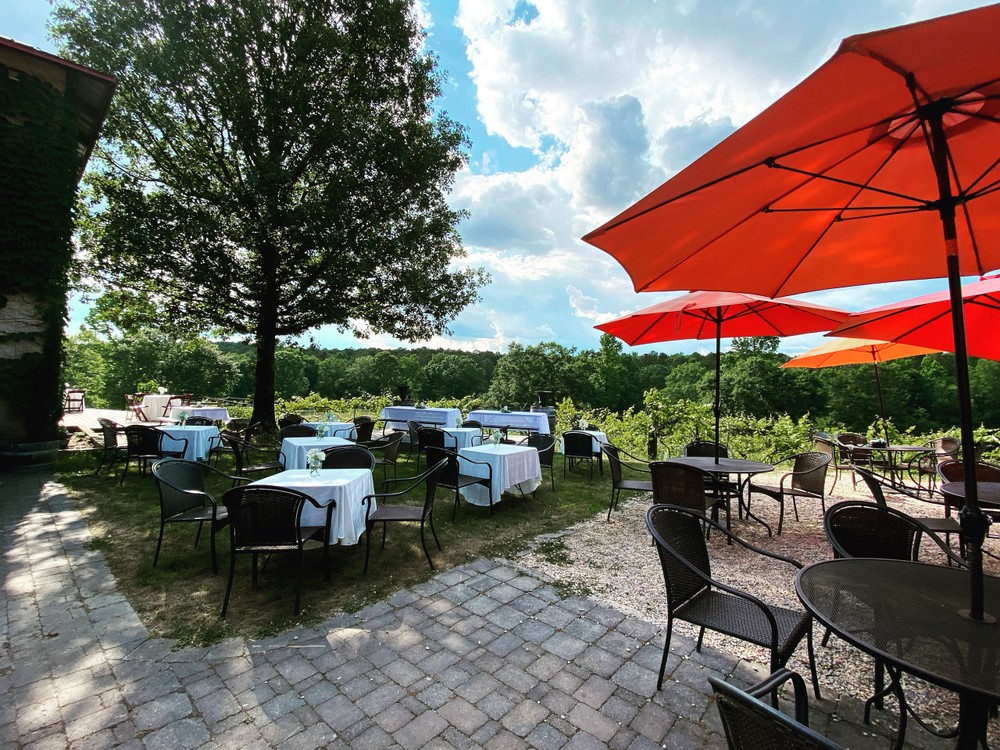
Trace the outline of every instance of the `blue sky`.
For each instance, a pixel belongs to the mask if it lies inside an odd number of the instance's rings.
[[[989,4],[956,0],[527,0],[418,0],[416,10],[427,31],[426,47],[436,54],[448,78],[440,107],[468,128],[471,143],[468,165],[457,178],[451,197],[453,205],[470,213],[460,230],[469,256],[461,262],[487,268],[493,280],[478,303],[466,309],[451,325],[451,335],[436,337],[422,345],[503,351],[512,341],[530,345],[547,340],[578,349],[597,349],[599,336],[593,325],[662,300],[671,295],[634,293],[627,276],[612,258],[578,239],[670,177],[801,80],[834,52],[842,37]],[[854,311],[944,288],[943,280],[833,290],[802,297],[815,302]],[[0,34],[54,53],[44,27],[51,8],[47,0],[5,0],[0,7]],[[329,327],[313,334],[320,346],[405,346],[385,336],[360,341]],[[636,349],[668,351],[709,351],[707,342],[671,342]],[[786,338],[781,349],[794,355],[822,341],[819,335]]]

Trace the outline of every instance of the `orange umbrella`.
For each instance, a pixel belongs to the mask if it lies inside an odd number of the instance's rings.
[[[892,342],[871,339],[837,338],[823,344],[793,358],[784,364],[781,368],[811,368],[815,369],[834,366],[872,363],[874,370],[875,381],[886,444],[890,445],[885,408],[878,367],[879,363],[905,357],[939,353],[939,350]]]
[[[596,326],[598,330],[611,334],[631,345],[686,339],[715,339],[716,345],[714,417],[715,422],[716,462],[718,462],[721,407],[720,380],[721,337],[741,336],[785,336],[827,330],[839,324],[848,316],[847,312],[794,299],[775,299],[744,293],[695,291]]]
[[[947,276],[949,280],[962,439],[967,446],[974,442],[960,277],[1000,268],[1000,43],[1000,4],[845,39],[834,56],[792,90],[686,169],[583,239],[613,255],[628,271],[636,290],[727,289],[775,296],[857,284]],[[965,452],[966,504],[961,521],[970,543],[971,616],[983,620],[981,544],[989,522],[979,509],[972,450]]]
[[[842,325],[831,332],[830,336],[875,336],[906,344],[935,347],[950,351],[954,351],[954,341],[951,335],[952,321],[952,310],[949,292],[943,291],[889,304],[866,311],[851,314]],[[974,283],[964,285],[961,290],[966,331],[968,336],[967,350],[970,355],[1000,361],[1000,337],[996,334],[1000,326],[1000,277],[990,277]]]

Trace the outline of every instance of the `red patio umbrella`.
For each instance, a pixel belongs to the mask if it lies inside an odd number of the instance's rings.
[[[942,291],[851,314],[843,323],[827,335],[834,336],[875,336],[903,344],[931,347],[954,352],[954,340],[952,334],[952,310],[949,292]],[[1000,277],[992,277],[961,287],[967,342],[967,350],[969,355],[1000,361],[1000,336],[996,335],[1000,327]]]
[[[838,325],[848,316],[847,312],[793,299],[775,299],[745,293],[695,291],[594,327],[610,334],[632,345],[690,339],[715,339],[716,344],[714,413],[715,423],[716,463],[719,458],[720,417],[721,413],[720,372],[721,338],[753,336],[787,336],[826,330]]]
[[[879,363],[912,356],[939,353],[940,350],[882,340],[850,338],[837,338],[794,357],[784,364],[781,368],[806,368],[815,369],[843,365],[872,363],[874,370],[874,376],[886,445],[890,445],[885,406],[878,368]]]
[[[626,268],[637,291],[681,289],[730,289],[774,296],[858,284],[945,276],[949,279],[962,441],[974,443],[960,288],[960,275],[980,275],[1000,266],[1000,34],[1000,4],[845,39],[834,56],[792,90],[697,161],[583,239],[613,255]],[[981,544],[989,522],[978,506],[973,451],[966,451],[966,504],[961,521],[970,547],[971,617],[983,620]]]

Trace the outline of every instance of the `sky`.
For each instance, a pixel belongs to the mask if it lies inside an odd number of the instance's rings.
[[[578,239],[674,175],[805,77],[833,54],[843,37],[989,4],[955,0],[450,0],[417,0],[416,11],[427,33],[426,49],[436,55],[446,79],[438,108],[466,126],[471,143],[467,166],[459,173],[450,196],[451,206],[469,212],[459,229],[468,256],[460,262],[487,269],[492,278],[478,302],[465,309],[449,326],[450,334],[410,345],[382,335],[360,340],[329,326],[312,333],[316,344],[326,348],[423,346],[503,352],[512,342],[529,345],[550,341],[579,350],[599,348],[599,333],[592,326],[669,298],[672,294],[635,293],[625,272],[610,256]],[[800,297],[813,302],[855,311],[945,288],[944,280],[836,289]],[[4,0],[0,5],[0,34],[50,52],[57,52],[45,29],[51,5],[45,0]],[[689,341],[635,347],[635,351],[709,352],[713,343]],[[783,339],[781,350],[793,355],[823,342],[820,334]],[[78,324],[85,310],[73,304],[71,325]]]

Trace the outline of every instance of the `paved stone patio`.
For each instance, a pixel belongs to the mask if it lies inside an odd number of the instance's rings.
[[[60,487],[44,475],[0,474],[0,518],[2,525],[3,618],[0,622],[0,746],[24,748],[342,748],[631,748],[725,748],[706,677],[714,673],[747,685],[762,674],[755,667],[706,647],[698,654],[691,639],[675,636],[664,691],[654,689],[663,640],[660,627],[582,597],[563,598],[548,584],[508,565],[485,559],[448,571],[356,613],[333,617],[316,627],[295,629],[263,641],[230,640],[209,648],[174,649],[170,641],[151,638],[116,584],[100,553],[86,550],[89,530]],[[827,695],[812,704],[812,726],[847,747],[890,747],[890,739],[860,724],[860,701]],[[937,748],[952,746],[911,726],[907,746]]]

